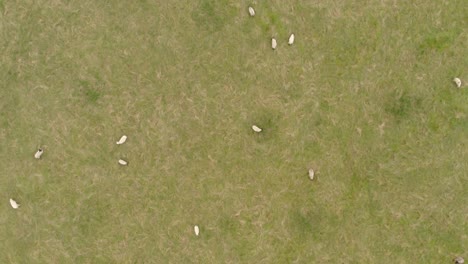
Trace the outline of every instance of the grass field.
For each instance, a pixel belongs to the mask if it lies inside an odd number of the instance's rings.
[[[200,0],[194,1],[0,0],[0,263],[451,263],[454,256],[468,257],[468,47],[468,7],[465,0],[394,0],[266,1]],[[462,89],[455,88],[451,80],[458,76],[465,82]],[[317,179],[310,182],[306,172],[311,166],[317,173]],[[46,150],[41,160],[32,157],[39,146]],[[124,133],[130,138],[123,146],[114,144]],[[278,47],[274,52],[269,45],[272,35],[278,39]],[[296,44],[287,46],[289,33],[296,33]],[[22,205],[16,211],[9,206],[9,197]],[[255,7],[257,16],[248,17],[247,6]],[[250,129],[254,123],[265,130],[257,134]],[[118,166],[119,157],[130,161],[127,167]],[[193,234],[193,225],[200,225],[200,237]]]

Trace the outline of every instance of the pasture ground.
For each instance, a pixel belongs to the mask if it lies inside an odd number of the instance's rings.
[[[262,1],[202,0],[196,1],[0,0],[0,263],[449,263],[458,254],[468,258],[468,111],[467,8],[465,0],[299,1]],[[32,156],[39,145],[46,149],[42,159],[37,161]],[[450,80],[457,76],[465,82],[463,89],[456,89]],[[306,174],[310,166],[317,171],[317,181],[310,182]],[[13,196],[22,206],[14,211],[7,201]],[[286,44],[290,33],[296,33],[296,43],[291,47]],[[123,133],[130,137],[121,147],[115,143]],[[277,51],[270,50],[270,37],[278,38]],[[254,5],[257,16],[248,17],[247,6]],[[129,160],[128,168],[117,165],[119,157]],[[257,135],[249,127],[255,124],[265,129]],[[200,225],[200,237],[193,236],[193,225]]]

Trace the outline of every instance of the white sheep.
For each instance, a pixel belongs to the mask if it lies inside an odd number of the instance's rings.
[[[309,173],[309,178],[310,180],[314,180],[315,174],[314,170],[311,168],[310,170],[309,168],[308,175]]]
[[[10,203],[11,206],[13,207],[11,208],[18,209],[20,205],[14,200],[10,198],[9,202],[10,200]]]
[[[248,9],[249,13],[251,17],[255,16],[255,12],[254,8],[249,6]]]
[[[460,78],[454,78],[453,81],[457,87],[457,88],[461,88],[462,84],[462,82]]]
[[[125,166],[129,163],[128,162],[122,159],[119,159],[118,163],[123,166]]]
[[[275,50],[277,46],[277,42],[275,38],[272,38],[271,42],[271,46],[273,50]]]
[[[199,228],[196,224],[194,227],[194,232],[196,236],[198,236],[200,232]]]
[[[453,259],[454,263],[457,264],[463,264],[464,263],[464,259],[461,257],[457,257]]]
[[[255,125],[252,126],[253,131],[257,132],[258,133],[262,131],[262,129]]]
[[[128,136],[124,135],[119,139],[120,140],[115,143],[118,145],[125,143],[127,139],[127,137]]]
[[[40,159],[42,155],[44,152],[44,150],[40,148],[39,148],[35,154],[34,156],[36,159]]]
[[[291,45],[294,43],[295,39],[295,35],[293,34],[291,34],[288,41],[288,44]]]

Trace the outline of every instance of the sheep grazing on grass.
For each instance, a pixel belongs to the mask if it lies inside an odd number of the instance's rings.
[[[262,129],[255,125],[252,126],[253,131],[257,132],[258,133],[262,131]]]
[[[309,177],[310,180],[314,180],[315,176],[315,173],[313,169],[309,169],[308,173]]]
[[[457,257],[453,259],[454,263],[457,264],[463,264],[464,263],[464,259],[461,257]]]
[[[273,50],[275,50],[277,46],[277,42],[275,38],[272,38],[271,42],[271,46]]]
[[[248,7],[248,10],[251,17],[255,16],[255,11],[253,7]]]
[[[11,208],[18,209],[20,205],[14,200],[10,198],[9,203],[10,201],[10,205],[13,207]]]
[[[128,164],[128,162],[122,159],[119,159],[118,163],[123,166],[129,165]]]
[[[119,139],[120,140],[115,143],[118,145],[125,143],[127,139],[127,137],[128,136],[124,135]]]
[[[196,236],[198,236],[200,232],[199,228],[196,224],[194,227],[194,232]]]
[[[462,84],[462,82],[460,78],[454,78],[453,81],[455,84],[457,88],[461,88]]]
[[[291,34],[288,41],[288,44],[291,45],[294,43],[295,39],[295,35],[293,34]]]
[[[34,156],[36,159],[40,159],[42,155],[44,152],[44,150],[40,148],[39,148],[35,154]]]

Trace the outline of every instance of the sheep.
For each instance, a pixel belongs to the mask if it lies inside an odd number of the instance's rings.
[[[127,137],[128,136],[124,135],[119,139],[120,140],[115,143],[118,145],[125,143],[127,139]]]
[[[461,88],[462,84],[462,82],[460,78],[454,78],[453,81],[455,84],[457,88]]]
[[[20,205],[14,200],[11,198],[10,197],[9,203],[10,201],[10,205],[13,207],[11,208],[18,209]]]
[[[258,133],[262,131],[262,129],[255,125],[252,126],[253,131],[257,132]]]
[[[291,34],[288,41],[288,44],[291,45],[294,43],[295,39],[295,35],[293,34]]]
[[[314,180],[315,174],[314,170],[311,168],[310,170],[309,168],[308,175],[309,173],[309,178],[310,180]]]
[[[196,236],[198,236],[200,232],[199,228],[196,224],[194,227],[194,232]]]
[[[35,154],[34,156],[36,159],[40,159],[42,155],[44,152],[44,150],[40,148],[39,148]]]
[[[273,50],[275,50],[277,46],[277,42],[275,38],[272,38],[271,42],[271,46]]]
[[[461,257],[457,257],[453,259],[454,263],[457,264],[463,264],[464,263],[464,259]]]
[[[128,164],[128,162],[122,159],[119,159],[118,163],[123,166],[129,165]]]
[[[248,9],[249,13],[251,17],[255,16],[255,12],[254,8],[249,6]]]

